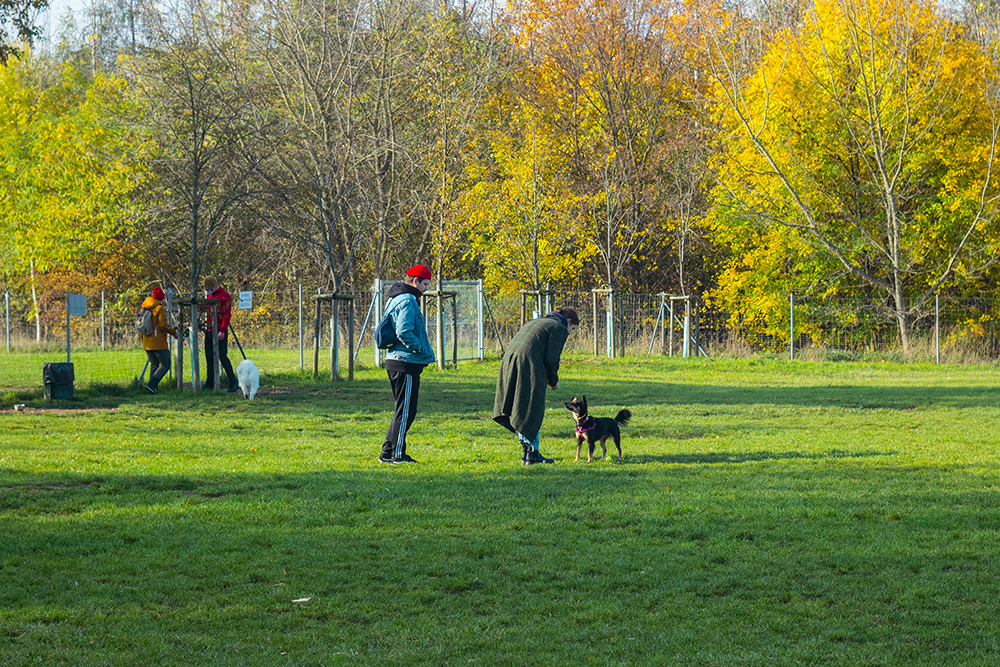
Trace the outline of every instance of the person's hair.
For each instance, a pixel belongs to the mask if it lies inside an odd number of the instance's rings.
[[[408,285],[414,286],[418,280],[423,279],[418,276],[408,275],[404,275],[404,283]]]
[[[579,317],[576,310],[570,307],[560,307],[555,309],[555,312],[558,312],[566,318],[567,322],[571,323],[577,327],[580,323]]]
[[[218,288],[220,284],[218,280],[215,276],[211,275],[207,275],[204,279],[204,286],[206,290],[212,291]]]

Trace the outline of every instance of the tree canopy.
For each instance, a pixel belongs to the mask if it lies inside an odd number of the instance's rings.
[[[720,302],[752,319],[784,303],[790,290],[831,298],[858,287],[897,318],[905,350],[910,315],[938,289],[990,269],[997,239],[994,166],[998,122],[997,71],[963,29],[924,3],[828,0],[811,5],[798,25],[780,30],[769,43],[762,44],[760,61],[742,75],[727,61],[728,53],[720,50],[713,57],[721,141],[715,158],[716,203],[711,212],[716,241],[730,248],[730,256],[718,278]]]
[[[20,55],[23,51],[23,46],[30,46],[41,34],[39,26],[35,23],[38,13],[48,7],[48,0],[0,0],[0,65],[6,64],[12,57]]]
[[[334,290],[364,289],[372,279],[396,276],[414,262],[432,264],[441,278],[484,277],[492,293],[509,293],[553,284],[705,295],[749,330],[785,311],[790,291],[835,302],[861,297],[897,327],[906,346],[912,320],[934,294],[995,290],[997,243],[995,158],[1000,126],[997,11],[991,6],[884,0],[694,3],[659,0],[517,0],[503,7],[483,2],[444,7],[413,0],[254,0],[238,3],[105,2],[95,3],[86,40],[66,35],[57,54],[11,60],[0,70],[3,232],[13,251],[2,258],[6,278],[68,271],[93,247],[137,247],[147,279],[195,290],[202,272],[222,273],[235,284],[310,282]]]

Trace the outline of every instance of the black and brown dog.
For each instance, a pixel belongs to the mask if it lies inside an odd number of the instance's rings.
[[[575,429],[577,445],[577,455],[575,461],[579,461],[582,447],[584,441],[588,442],[588,462],[593,460],[595,444],[599,442],[602,448],[602,458],[606,457],[607,453],[605,442],[609,438],[613,438],[620,459],[622,455],[620,443],[620,425],[627,425],[632,413],[627,409],[620,410],[615,418],[596,418],[588,414],[587,399],[584,395],[581,399],[574,398],[564,405],[573,414],[576,421]]]

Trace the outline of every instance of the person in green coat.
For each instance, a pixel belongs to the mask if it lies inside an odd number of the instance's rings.
[[[542,456],[539,450],[539,433],[544,416],[546,387],[557,388],[560,357],[568,336],[579,323],[579,316],[573,308],[561,307],[541,318],[526,323],[511,340],[504,354],[497,382],[493,419],[516,435],[522,446],[522,463],[529,465],[537,463],[553,463],[553,459]]]

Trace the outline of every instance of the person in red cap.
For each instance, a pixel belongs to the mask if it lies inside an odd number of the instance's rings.
[[[384,364],[394,397],[395,409],[378,460],[382,463],[416,463],[406,452],[406,436],[416,416],[421,371],[428,365],[436,361],[427,333],[419,299],[430,286],[432,274],[429,268],[418,263],[407,271],[404,281],[393,284],[389,290],[385,313],[392,318],[394,328],[399,342],[388,350]]]
[[[151,311],[153,322],[156,327],[152,335],[141,335],[143,347],[147,355],[150,374],[148,382],[145,387],[150,394],[158,394],[158,384],[170,369],[171,362],[167,338],[167,333],[177,338],[177,330],[170,326],[164,302],[166,297],[161,287],[154,287],[152,294],[143,301],[142,309]]]

